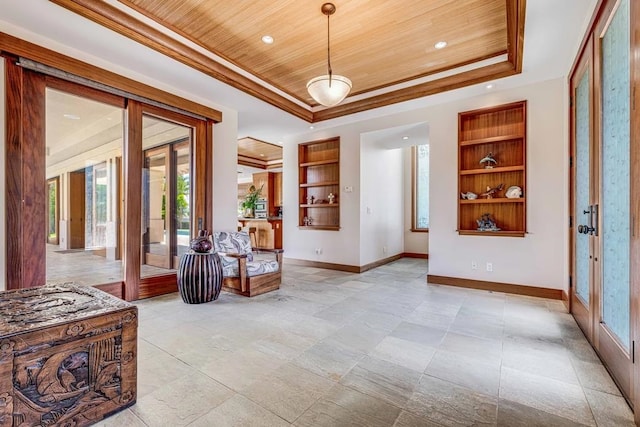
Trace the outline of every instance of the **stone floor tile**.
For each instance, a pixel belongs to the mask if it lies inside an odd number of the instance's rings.
[[[411,396],[422,374],[416,371],[391,363],[368,356],[363,359],[346,375],[342,379],[339,383],[385,401],[401,408]]]
[[[446,331],[408,322],[402,322],[398,327],[393,330],[390,335],[394,337],[433,347],[438,347],[446,334]]]
[[[579,380],[583,388],[595,390],[619,396],[621,396],[620,392],[607,371],[600,362],[594,363],[582,361],[583,360],[574,359],[573,364]]]
[[[413,414],[444,426],[495,426],[497,418],[497,398],[485,395],[430,376],[424,375],[409,402],[405,405],[404,409]]]
[[[508,400],[500,399],[498,405],[498,426],[503,427],[584,427],[585,425],[577,422],[524,405],[514,402]]]
[[[443,350],[437,350],[424,373],[458,385],[463,386],[483,394],[498,397],[500,378],[500,363],[487,363],[481,359],[476,358],[473,354],[464,355],[457,353],[453,353]]]
[[[293,422],[323,395],[336,384],[332,381],[317,375],[290,363],[280,367],[261,380],[250,385],[241,394],[288,421]]]
[[[293,363],[312,372],[334,381],[338,381],[354,367],[365,354],[354,349],[337,342],[327,339],[313,346],[298,357],[294,359]]]
[[[234,396],[188,425],[191,427],[283,427],[289,426],[290,424],[269,411],[248,399],[240,395],[234,395]]]
[[[426,368],[435,352],[435,348],[411,341],[409,341],[391,336],[387,336],[368,354],[380,360],[384,360],[422,373]]]
[[[361,427],[391,427],[400,413],[401,409],[382,400],[338,384],[313,405],[302,415],[296,421],[293,425],[303,427],[334,427],[338,426]]]
[[[595,421],[585,397],[583,390],[580,386],[509,368],[502,368],[500,387],[500,398],[509,400],[553,414],[564,417],[579,423],[595,426]]]
[[[635,426],[633,414],[626,401],[622,396],[617,396],[595,390],[585,389],[585,393],[598,426],[601,427],[630,427]]]

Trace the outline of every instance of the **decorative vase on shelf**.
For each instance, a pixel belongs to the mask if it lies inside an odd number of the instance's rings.
[[[209,238],[209,234],[207,230],[200,230],[198,236],[193,239],[190,243],[190,247],[194,252],[199,253],[205,253],[209,252],[212,248],[212,243]]]

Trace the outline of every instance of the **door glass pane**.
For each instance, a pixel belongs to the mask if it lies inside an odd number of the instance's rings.
[[[190,157],[190,146],[187,144],[181,144],[175,147],[176,179],[175,215],[176,227],[177,258],[179,258],[188,251],[191,234],[190,230],[191,220],[191,201],[190,180],[191,176]],[[176,260],[174,260],[174,268],[177,268]]]
[[[588,224],[588,216],[582,213],[590,206],[590,132],[589,73],[587,68],[576,89],[575,98],[575,130],[576,152],[576,196],[575,200],[576,230],[578,224],[583,225]],[[588,308],[589,301],[589,239],[587,235],[575,233],[575,254],[576,266],[575,271],[576,279],[576,293],[585,303]]]
[[[629,48],[629,0],[622,0],[602,40],[602,186],[601,197],[602,233],[602,285],[603,291],[602,318],[607,327],[616,335],[625,347],[629,348],[629,333],[630,317],[629,308],[630,212],[630,164],[629,160],[630,148],[630,116],[629,103],[630,97]]]
[[[163,152],[145,156],[145,165],[143,171],[142,198],[143,196],[142,213],[143,217],[142,240],[145,258],[142,264],[168,269],[169,265],[169,252],[166,219],[166,205],[167,189],[166,185],[167,171],[167,155]]]
[[[122,256],[121,217],[123,210],[121,194],[121,164],[124,129],[124,109],[53,89],[46,88],[46,176],[50,183],[55,177],[56,187],[49,187],[49,229],[48,233],[46,278],[47,282],[68,281],[88,285],[111,283],[123,280]],[[54,195],[58,199],[57,213],[53,213]],[[57,232],[57,239],[52,239],[53,232]],[[56,214],[58,219],[51,223]]]
[[[187,251],[191,237],[190,227],[191,217],[190,152],[192,128],[154,117],[145,115],[143,119],[143,145],[145,162],[143,171],[142,188],[142,242],[141,277],[145,277],[168,274],[177,269],[180,256]]]

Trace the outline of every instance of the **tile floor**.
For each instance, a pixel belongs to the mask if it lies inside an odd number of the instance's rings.
[[[138,404],[103,421],[100,426],[405,426],[463,426],[467,425],[532,426],[633,426],[631,411],[575,323],[559,301],[548,300],[426,284],[427,263],[423,260],[403,259],[362,274],[286,265],[281,290],[250,299],[224,293],[214,303],[185,305],[177,294],[139,301]]]

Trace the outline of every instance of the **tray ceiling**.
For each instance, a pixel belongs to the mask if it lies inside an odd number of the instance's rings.
[[[116,3],[103,0],[50,0],[58,4],[311,122],[353,113],[518,73],[521,68],[524,27],[525,0],[414,0],[402,2],[402,8],[391,2],[375,2],[364,0],[334,0],[337,10],[331,18],[331,60],[334,73],[346,76],[353,81],[353,90],[343,104],[330,108],[318,107],[306,92],[306,84],[311,78],[326,73],[327,23],[319,8],[325,1],[263,0],[235,2],[219,0],[120,0]],[[274,38],[273,44],[264,44],[261,39],[265,34]],[[444,40],[448,45],[439,51],[434,45]]]

